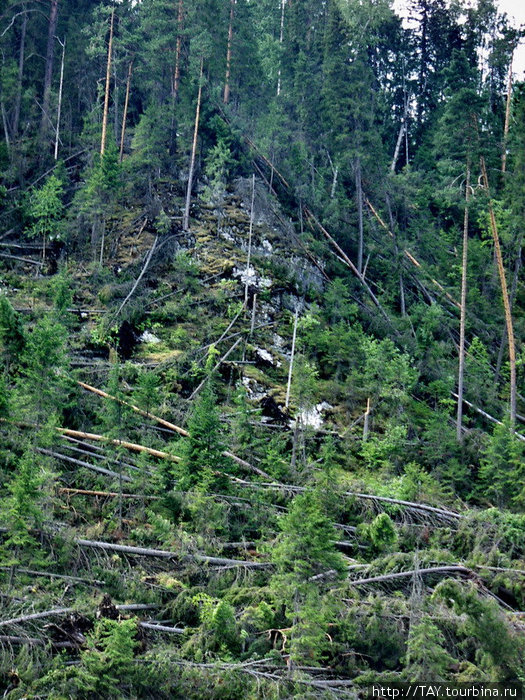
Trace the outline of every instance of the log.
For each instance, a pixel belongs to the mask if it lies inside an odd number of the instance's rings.
[[[55,642],[51,640],[47,641],[42,639],[27,637],[8,635],[0,635],[0,643],[3,642],[11,644],[30,645],[44,646],[49,643],[56,648],[71,648],[78,649],[78,645],[73,642],[69,642],[65,641],[61,642]]]
[[[383,229],[387,232],[390,237],[394,238],[394,234],[390,230],[386,224],[370,202],[368,198],[365,197],[365,202],[374,216],[377,220]],[[444,287],[438,281],[431,277],[432,282],[447,298],[456,308],[460,309],[461,307],[460,303],[446,291]],[[404,256],[417,268],[424,271],[420,262],[407,250],[403,249]]]
[[[62,487],[64,488],[59,488],[58,492],[70,495],[81,495],[101,497],[114,497],[145,500],[161,500],[161,496],[155,496],[139,494],[123,493],[103,491],[90,490]]]
[[[478,578],[476,574],[470,569],[461,565],[451,565],[449,566],[433,567],[394,573],[361,579],[352,580],[348,582],[349,586],[353,587],[376,583],[381,583],[393,580],[410,577],[416,575],[420,576],[432,574],[455,574],[472,578]]]
[[[54,458],[86,468],[97,473],[98,473],[115,478],[118,478],[126,482],[132,482],[132,479],[128,476],[123,474],[121,475],[116,472],[91,464],[82,460],[80,460],[43,448],[36,447],[35,450],[40,453],[45,454]]]
[[[463,398],[463,403],[491,422],[495,424],[502,425],[502,422],[480,408]],[[525,443],[525,436],[515,431],[514,436],[521,441]],[[458,394],[454,392],[451,392],[452,396],[458,399]]]
[[[107,443],[137,452],[143,452],[162,459],[166,459],[170,461],[180,462],[182,458],[162,451],[147,447],[142,445],[121,440],[107,438],[106,436],[58,427],[54,427],[56,431],[63,435],[79,438]],[[14,425],[18,427],[33,428],[39,428],[39,425],[25,422],[14,421],[10,421],[4,418],[0,418],[0,422]]]
[[[100,541],[94,541],[82,539],[74,539],[73,542],[82,547],[89,547],[112,551],[120,552],[133,555],[155,557],[167,559],[179,559],[179,554],[170,551],[124,545]],[[242,566],[248,568],[268,568],[272,566],[271,564],[233,559],[228,559],[208,556],[197,554],[183,554],[182,558],[213,565],[226,566]]]
[[[397,332],[393,326],[390,318],[384,309],[361,273],[339,245],[309,209],[305,206],[304,210],[307,218],[315,224],[327,239],[335,250],[336,250],[344,264],[351,269],[365,289],[374,303],[390,326]]]
[[[117,402],[130,408],[136,413],[146,418],[152,419],[160,425],[168,429],[185,437],[189,437],[189,432],[183,428],[161,418],[151,413],[149,413],[126,401],[118,398],[83,382],[77,380],[77,384],[86,390],[97,395]],[[268,474],[254,465],[238,457],[229,451],[225,451],[221,454],[231,459],[241,466],[257,474],[266,478],[270,478]],[[172,461],[180,461],[180,458],[172,456]],[[157,452],[156,456],[167,453]],[[231,352],[235,346],[234,345],[227,354]],[[145,450],[151,448],[144,448]]]
[[[49,572],[32,570],[31,569],[21,568],[17,566],[15,571],[35,576],[42,577],[56,578],[73,581],[74,582],[79,582],[97,586],[105,585],[104,581],[93,579],[91,580],[67,575],[63,575]],[[0,570],[11,570],[12,566],[0,566]]]
[[[174,627],[170,627],[158,624],[151,623],[145,622],[138,622],[139,626],[145,629],[174,634],[185,634],[185,628]]]
[[[74,608],[70,607],[58,608],[36,613],[34,613],[17,617],[6,620],[0,621],[0,627],[24,623],[25,622],[52,616],[70,614],[68,613],[74,612]]]
[[[405,507],[412,510],[432,513],[443,518],[454,520],[462,519],[466,516],[445,509],[399,499],[395,499],[387,497],[348,491],[344,491],[343,495],[360,499],[384,502]],[[302,493],[306,491],[306,487],[284,484],[279,482],[265,483],[256,483],[229,476],[234,483],[252,488],[268,488],[276,490],[286,490],[295,493]]]

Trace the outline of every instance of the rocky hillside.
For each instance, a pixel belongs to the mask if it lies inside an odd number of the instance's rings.
[[[472,484],[465,459],[483,459],[479,479],[495,444],[480,447],[480,428],[468,430],[462,461],[446,450],[447,421],[437,422],[446,396],[419,374],[417,355],[376,331],[384,325],[380,309],[341,278],[317,232],[288,217],[263,183],[240,178],[230,192],[195,202],[189,232],[181,231],[182,198],[175,183],[163,182],[147,208],[117,207],[107,229],[102,265],[91,262],[77,245],[50,249],[43,265],[37,252],[13,237],[3,240],[13,256],[3,259],[0,331],[5,364],[1,405],[3,507],[0,635],[4,697],[218,698],[353,697],[380,681],[517,681],[523,673],[524,515],[496,509]],[[441,439],[439,456],[432,446]]]

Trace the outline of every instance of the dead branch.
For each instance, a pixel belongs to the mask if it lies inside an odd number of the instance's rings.
[[[394,238],[394,235],[373,206],[367,197],[365,197],[365,202],[376,219],[383,229],[387,232],[390,237]],[[430,278],[432,282],[447,298],[451,303],[459,309],[461,308],[460,303],[446,291],[444,287],[438,281],[431,277]],[[407,249],[403,249],[404,256],[417,268],[424,272],[424,270],[421,264]]]
[[[210,374],[213,375],[217,371],[221,364],[235,349],[241,341],[241,338],[238,338],[222,357],[217,361]],[[194,390],[187,401],[192,401],[196,395],[197,395],[208,379],[206,376]]]
[[[113,318],[114,319],[118,316],[124,307],[132,296],[140,282],[148,267],[150,263],[152,257],[157,245],[158,240],[158,236],[156,236],[153,245],[148,253],[143,267],[132,288],[124,300],[119,307]],[[146,220],[141,228],[141,232],[145,226]]]

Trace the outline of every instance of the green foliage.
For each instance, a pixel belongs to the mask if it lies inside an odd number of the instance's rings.
[[[227,142],[220,138],[217,143],[210,149],[206,158],[206,162],[205,173],[209,180],[209,187],[207,195],[212,201],[219,194],[223,192],[228,181],[228,174],[233,164],[230,148]]]
[[[492,681],[507,681],[519,679],[523,679],[523,668],[522,664],[525,652],[525,646],[522,640],[515,637],[502,613],[493,599],[482,599],[473,585],[464,585],[454,580],[446,580],[437,586],[433,596],[453,608],[459,614],[465,615],[463,633],[466,637],[467,641],[473,637],[477,640],[479,646],[475,653],[480,665],[490,669],[490,676]],[[488,666],[483,652],[491,658]]]
[[[226,459],[222,453],[224,449],[222,434],[223,432],[216,403],[216,397],[210,380],[208,380],[195,401],[192,413],[188,423],[188,428],[190,435],[183,444],[182,461],[180,465],[180,473],[186,486],[201,485],[205,490],[214,484],[225,489],[227,483],[224,477],[219,476],[214,473],[227,467]],[[210,354],[208,362],[209,370],[213,364],[212,354]]]
[[[455,660],[446,649],[445,637],[439,628],[430,617],[424,615],[421,619],[411,626],[408,638],[404,674],[407,681],[412,682],[440,682],[446,680],[449,676],[448,670]]]
[[[479,473],[479,494],[482,498],[492,500],[500,507],[512,507],[522,509],[525,504],[525,492],[523,486],[525,452],[524,444],[514,434],[507,419],[500,425],[495,425],[493,433],[484,450]]]
[[[46,315],[36,323],[32,331],[27,338],[22,355],[22,367],[20,375],[17,379],[18,388],[20,392],[21,410],[30,417],[38,422],[47,422],[55,415],[60,415],[64,408],[69,385],[66,374],[68,363],[66,343],[67,339],[67,332],[65,327],[50,315]]]
[[[333,542],[336,538],[336,533],[332,523],[324,513],[317,494],[311,491],[307,491],[295,497],[287,514],[281,517],[279,524],[281,533],[278,541],[272,551],[272,558],[277,570],[275,580],[277,587],[282,583],[296,587],[306,584],[312,576],[334,569],[340,577],[344,574],[345,566],[343,558],[335,549]]]
[[[378,551],[392,550],[396,544],[398,539],[398,534],[395,525],[387,513],[379,513],[374,519],[366,528],[366,535],[370,540],[374,548]]]
[[[64,208],[63,201],[63,183],[55,174],[51,174],[46,180],[42,187],[33,191],[29,198],[28,206],[27,210],[28,216],[32,222],[26,232],[29,237],[43,237],[43,239],[56,240],[60,239],[63,231],[62,220]]]
[[[44,504],[48,498],[50,476],[40,455],[36,454],[32,445],[28,445],[17,463],[15,472],[7,486],[9,495],[3,501],[0,511],[3,521],[8,527],[8,536],[5,544],[6,550],[14,553],[15,559],[13,563],[18,563],[17,559],[25,549],[34,554],[37,547],[38,535],[32,531],[39,528],[42,524],[45,516]]]
[[[134,662],[134,651],[138,644],[136,637],[137,626],[135,620],[114,620],[102,618],[96,621],[93,631],[88,637],[86,647],[80,654],[80,661],[78,665],[67,667],[59,657],[54,668],[41,678],[36,685],[37,690],[53,688],[57,698],[64,694],[87,699],[94,696],[103,697],[127,697],[139,675]]]
[[[19,359],[25,343],[25,336],[22,324],[19,316],[14,310],[6,296],[0,294],[0,347],[2,351],[3,358],[7,366]]]

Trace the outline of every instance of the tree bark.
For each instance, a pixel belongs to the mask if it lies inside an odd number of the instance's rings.
[[[286,0],[281,0],[281,12],[280,25],[279,44],[282,54],[282,48],[284,36],[284,28],[285,8]],[[282,59],[280,56],[279,59],[278,78],[277,85],[277,96],[279,96],[281,91],[281,69]]]
[[[296,307],[294,321],[292,340],[291,355],[289,369],[285,402],[285,408],[288,409],[290,401],[291,386],[293,371],[293,366],[294,360],[297,329],[299,308],[298,304]]]
[[[17,87],[13,120],[12,131],[13,138],[16,139],[18,134],[20,114],[22,90],[22,83],[24,70],[25,56],[25,44],[27,28],[27,9],[25,3],[23,6],[23,19],[21,31],[18,66]]]
[[[484,158],[482,156],[481,165],[483,182],[488,196],[488,202],[490,222],[493,239],[503,301],[504,306],[509,350],[510,384],[509,414],[511,430],[514,431],[516,420],[516,401],[517,397],[516,378],[516,361],[515,342],[513,324],[509,297],[499,238],[496,221],[492,204],[486,167]]]
[[[121,130],[120,145],[119,156],[119,162],[122,163],[123,158],[125,134],[126,128],[127,114],[129,103],[130,88],[132,73],[133,63],[132,59],[129,64],[128,70],[128,74],[126,84],[125,101],[124,105],[122,121]]]
[[[505,116],[504,129],[502,147],[502,163],[501,167],[502,173],[506,173],[506,168],[507,154],[506,149],[509,130],[510,122],[510,117],[512,97],[512,74],[513,60],[511,57],[509,68],[507,88],[507,92]]]
[[[58,15],[58,0],[50,0],[50,13],[48,27],[48,31],[45,66],[43,95],[42,104],[42,114],[40,132],[42,137],[44,137],[48,129],[49,110],[52,76],[54,57],[54,43],[56,31]]]
[[[54,161],[58,160],[58,154],[60,138],[60,125],[62,101],[63,89],[64,66],[65,58],[65,54],[66,40],[64,37],[64,42],[62,42],[57,38],[62,47],[61,65],[60,74],[59,92],[57,112],[56,133],[55,138]]]
[[[230,0],[230,12],[227,43],[226,64],[225,83],[223,97],[223,103],[228,105],[230,96],[231,63],[232,54],[233,32],[233,26],[235,6],[236,0]]]
[[[106,70],[105,93],[104,102],[102,124],[100,155],[103,156],[106,149],[107,129],[109,106],[110,83],[111,79],[112,43],[113,45],[114,13],[115,11],[113,7],[111,14],[110,25],[110,31],[108,48]]]
[[[364,240],[363,215],[363,201],[362,182],[361,163],[359,157],[356,162],[355,181],[358,215],[359,240],[358,241],[358,255],[357,268],[360,275],[363,276],[363,262]]]
[[[199,76],[199,83],[197,100],[195,117],[195,121],[193,138],[187,188],[185,206],[183,217],[182,227],[184,231],[189,231],[189,220],[191,197],[191,193],[194,170],[198,136],[200,111],[202,94],[203,66],[204,60],[205,59],[201,58]]]
[[[174,70],[173,89],[172,93],[174,102],[177,103],[180,83],[180,75],[181,71],[180,69],[182,50],[182,35],[183,17],[184,9],[183,0],[179,0],[178,7],[178,11],[177,24],[178,30],[176,43],[175,66]]]
[[[465,196],[465,202],[463,234],[462,269],[460,324],[459,360],[458,377],[458,396],[457,409],[456,436],[458,443],[461,443],[463,438],[462,429],[463,401],[464,379],[465,351],[465,333],[466,311],[467,281],[468,243],[469,215],[470,181],[470,160],[468,160],[466,173]]]
[[[248,247],[246,269],[245,295],[244,302],[245,309],[247,308],[248,300],[248,294],[249,286],[248,281],[249,275],[249,271],[251,259],[252,239],[253,232],[254,210],[255,184],[255,174],[252,174],[252,185],[251,200],[250,215],[249,234]]]

